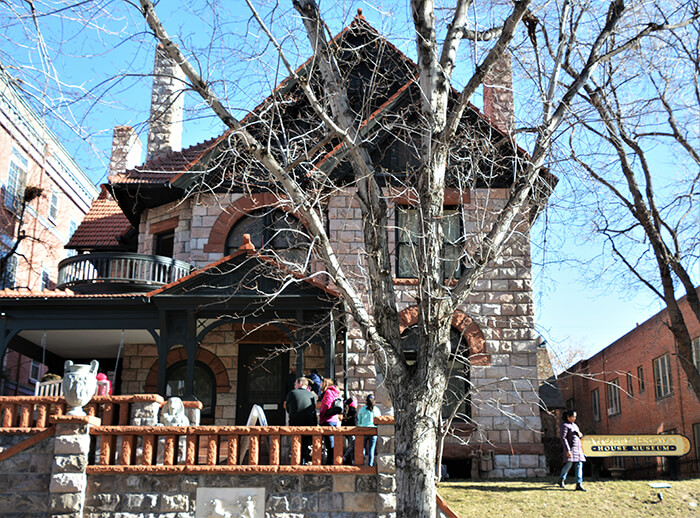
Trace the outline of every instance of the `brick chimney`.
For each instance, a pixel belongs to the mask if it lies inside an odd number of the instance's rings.
[[[491,122],[505,133],[509,133],[513,130],[514,118],[513,79],[512,74],[511,57],[509,53],[505,53],[490,69],[484,80],[483,92],[484,102],[484,113]]]
[[[113,135],[112,148],[109,167],[109,178],[122,174],[128,169],[132,169],[137,165],[141,163],[142,145],[141,141],[134,129],[130,126],[116,126],[113,131]]]
[[[158,158],[172,151],[181,151],[182,126],[184,99],[184,77],[179,66],[167,56],[161,44],[159,44],[156,51],[153,74],[153,80],[146,162]]]

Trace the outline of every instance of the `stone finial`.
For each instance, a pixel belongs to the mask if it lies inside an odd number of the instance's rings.
[[[242,243],[240,247],[239,246],[239,250],[244,251],[254,252],[256,250],[254,245],[251,240],[250,234],[243,234]]]
[[[184,103],[184,76],[179,66],[171,59],[167,55],[161,44],[157,46],[153,74],[153,81],[146,162],[158,158],[172,151],[181,151],[182,124]]]
[[[135,130],[130,126],[116,126],[113,131],[112,148],[109,167],[109,178],[123,174],[126,170],[131,169],[141,163],[142,145],[141,141]]]
[[[483,98],[484,96],[484,113],[489,120],[503,132],[509,133],[513,130],[514,116],[513,83],[511,60],[510,54],[507,51],[499,60],[495,62],[484,79]]]

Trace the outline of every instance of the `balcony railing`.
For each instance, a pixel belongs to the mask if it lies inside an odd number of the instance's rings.
[[[59,262],[58,289],[68,288],[81,292],[118,291],[131,291],[148,290],[174,281],[189,274],[193,268],[189,263],[166,257],[122,252],[100,252],[74,256]]]

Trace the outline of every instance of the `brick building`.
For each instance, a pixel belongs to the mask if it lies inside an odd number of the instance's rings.
[[[55,288],[58,275],[58,263],[70,254],[64,246],[87,212],[98,190],[26,101],[6,70],[0,66],[0,256],[4,256],[17,247],[0,270],[0,288],[25,288],[36,291]],[[44,368],[41,362],[12,351],[4,358],[1,394],[23,394],[33,390],[33,383],[42,376]],[[41,194],[24,203],[25,192],[30,192],[32,188],[41,188]]]
[[[682,474],[695,476],[699,472],[700,446],[700,404],[688,384],[687,378],[676,355],[673,337],[668,328],[666,311],[661,311],[614,342],[595,355],[572,366],[565,375],[559,377],[559,384],[568,408],[578,410],[577,423],[585,434],[655,434],[672,433],[685,435],[691,442],[691,452],[680,459]],[[650,457],[620,457],[603,460],[605,467],[624,468],[628,476],[649,476],[668,469],[669,463],[662,458]],[[684,297],[679,302],[693,340],[696,365],[700,365],[700,325],[692,314]]]
[[[65,357],[81,361],[98,358],[104,370],[116,372],[116,391],[126,394],[154,392],[198,399],[203,402],[202,423],[244,424],[253,402],[262,405],[271,424],[284,424],[282,403],[292,377],[316,369],[335,380],[345,393],[360,398],[374,392],[384,413],[392,410],[374,359],[312,253],[307,261],[310,240],[294,209],[244,151],[239,153],[233,132],[180,150],[182,84],[172,63],[157,50],[146,162],[135,167],[141,147],[132,128],[115,128],[109,181],[67,246],[82,253],[60,263],[59,289],[48,295],[30,291],[4,292],[2,302],[14,316],[1,345],[12,347],[13,336],[34,338],[46,332],[45,351],[58,370]],[[463,397],[470,386],[474,387],[463,411],[471,420],[458,431],[468,442],[450,441],[444,457],[465,472],[466,460],[486,449],[494,462],[486,465],[484,476],[503,477],[543,475],[545,470],[538,399],[537,336],[534,327],[529,231],[540,201],[516,221],[502,257],[494,260],[452,322],[454,348],[466,347],[470,358],[469,380],[455,378],[450,387]],[[416,66],[359,16],[334,41],[348,52],[349,101],[362,104],[373,160],[395,178],[411,168],[411,154],[402,140],[384,129],[394,120],[416,120]],[[297,124],[310,107],[291,77],[242,121],[254,132],[269,123],[294,146],[314,148],[314,165],[343,187],[324,192],[323,215],[334,251],[356,286],[366,283],[359,202],[341,146]],[[505,204],[510,192],[513,168],[524,153],[505,137],[513,114],[509,67],[504,65],[489,82],[487,116],[471,105],[464,117],[465,129],[493,144],[491,176],[465,190],[446,189],[446,235],[464,244]],[[408,228],[415,214],[406,185],[387,179],[382,189],[391,208],[389,237],[402,332],[408,341],[417,319],[415,270]],[[382,58],[383,82],[372,87],[373,97],[364,97],[372,71],[361,60]],[[39,310],[47,316],[40,323],[30,320],[28,313]],[[542,189],[547,195],[556,180],[550,177]]]

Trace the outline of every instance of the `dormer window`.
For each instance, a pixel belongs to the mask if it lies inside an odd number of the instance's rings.
[[[236,252],[241,245],[244,234],[249,234],[252,242],[256,249],[265,252],[272,252],[276,259],[288,266],[302,268],[306,263],[309,245],[309,241],[305,227],[300,221],[291,214],[281,209],[273,209],[252,212],[237,221],[230,231],[226,241],[226,255],[230,255]]]

